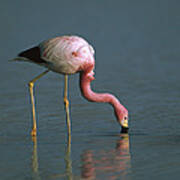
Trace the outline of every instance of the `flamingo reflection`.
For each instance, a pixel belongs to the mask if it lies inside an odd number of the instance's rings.
[[[102,150],[98,152],[94,150],[87,150],[83,152],[81,158],[82,162],[81,173],[81,177],[78,175],[73,175],[72,168],[71,149],[71,145],[70,141],[67,142],[66,149],[65,158],[64,156],[65,164],[65,172],[63,173],[50,175],[51,178],[65,178],[69,180],[78,179],[91,180],[100,179],[104,179],[113,180],[121,178],[125,180],[126,180],[130,179],[129,175],[131,170],[131,159],[129,147],[129,138],[128,134],[121,134],[119,139],[116,142],[115,148],[109,151],[106,151]],[[39,179],[41,179],[39,171],[38,156],[37,147],[37,141],[36,137],[33,137],[33,146],[32,161],[32,165],[33,179],[41,180]]]
[[[72,180],[73,179],[72,168],[71,152],[71,144],[69,140],[66,148],[65,162],[66,164],[66,176],[68,180]]]
[[[105,151],[97,152],[90,150],[85,151],[82,155],[82,172],[81,177],[84,179],[88,180],[99,179],[98,177],[100,177],[103,173],[103,177],[107,177],[111,180],[118,179],[121,177],[123,179],[129,179],[128,175],[130,171],[131,167],[131,160],[129,148],[129,138],[128,134],[122,134],[119,140],[117,140],[116,146],[113,150],[106,152]]]
[[[73,179],[72,168],[71,151],[71,141],[68,137],[68,139],[66,147],[66,151],[65,156],[64,158],[66,167],[65,169],[65,173],[61,174],[54,174],[49,177],[52,178],[65,178],[66,176],[66,179],[71,180]],[[32,175],[33,179],[40,180],[41,180],[40,174],[39,171],[38,154],[37,145],[37,140],[36,136],[33,136],[32,138],[33,144],[32,161],[32,166],[31,164],[32,170]]]
[[[39,173],[39,167],[38,160],[37,145],[37,138],[34,136],[33,138],[32,136],[33,146],[32,161],[32,167],[33,175],[33,179],[41,180],[39,179],[41,179]]]

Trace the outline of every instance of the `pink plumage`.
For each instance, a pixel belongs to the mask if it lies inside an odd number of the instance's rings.
[[[41,54],[41,58],[48,62],[49,64],[49,68],[54,71],[60,73],[68,74],[72,74],[77,72],[83,70],[84,68],[87,64],[93,66],[94,66],[94,51],[92,47],[83,39],[79,37],[75,36],[61,36],[63,37],[59,37],[48,40],[43,42],[39,45]]]
[[[115,115],[123,130],[128,129],[128,113],[127,109],[123,106],[115,96],[107,93],[96,93],[91,90],[90,84],[93,79],[94,81],[94,72],[93,72],[95,64],[94,55],[94,50],[92,46],[88,42],[82,38],[77,36],[61,36],[63,37],[58,37],[47,40],[41,43],[37,46],[23,52],[19,54],[18,58],[15,59],[21,60],[30,61],[46,67],[48,69],[58,73],[65,74],[72,74],[80,72],[80,87],[82,95],[89,101],[94,102],[101,102],[108,103],[112,105],[114,109]]]

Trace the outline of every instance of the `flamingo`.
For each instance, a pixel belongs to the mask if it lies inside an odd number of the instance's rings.
[[[31,62],[48,68],[43,72],[37,76],[28,83],[32,108],[32,113],[33,125],[31,133],[32,136],[36,136],[37,134],[36,116],[35,111],[35,106],[34,93],[33,91],[35,82],[50,71],[56,72],[64,75],[64,103],[66,114],[66,120],[68,136],[71,136],[71,124],[69,112],[68,87],[68,75],[76,73],[80,73],[80,88],[82,96],[89,101],[94,102],[99,102],[108,103],[112,105],[114,109],[114,113],[118,122],[122,128],[121,127],[121,132],[126,133],[128,132],[128,111],[119,101],[114,95],[107,93],[96,93],[92,91],[90,85],[91,81],[95,79],[94,76],[94,69],[95,65],[94,50],[92,46],[84,39],[78,36],[69,36],[65,35],[67,36],[62,36],[49,39],[42,42],[36,46],[19,53],[17,57],[13,60],[18,61],[24,61]]]

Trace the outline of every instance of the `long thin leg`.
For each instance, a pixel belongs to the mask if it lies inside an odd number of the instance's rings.
[[[28,83],[29,87],[31,100],[32,108],[33,125],[33,127],[31,133],[32,136],[36,136],[37,132],[36,116],[35,111],[35,105],[34,94],[33,89],[35,81],[36,81],[46,74],[47,72],[48,74],[49,70],[47,70],[45,71],[36,77]]]
[[[68,75],[65,75],[64,80],[64,102],[66,113],[66,121],[68,133],[68,144],[72,143],[71,142],[71,124],[69,112],[69,108],[68,93]]]

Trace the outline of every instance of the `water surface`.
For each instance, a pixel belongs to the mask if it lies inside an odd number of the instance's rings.
[[[55,1],[51,2],[37,1],[23,2],[25,1],[12,2],[7,0],[1,3],[1,9],[0,13],[1,25],[0,33],[1,39],[0,47],[1,51],[0,92],[0,174],[2,180],[41,179],[124,179],[153,179],[163,180],[171,178],[179,179],[180,153],[180,124],[179,119],[180,93],[180,57],[179,2],[167,0],[162,1],[128,1],[124,2],[116,1],[111,2],[106,0],[102,2],[92,1],[87,2],[81,1]],[[30,137],[31,125],[31,110],[27,82],[40,73],[45,69],[32,64],[7,62],[21,51],[38,43],[45,39],[64,34],[76,34],[87,38],[96,49],[96,59],[95,80],[91,87],[98,92],[113,92],[129,110],[130,118],[130,130],[129,135],[120,135],[120,128],[116,122],[112,109],[109,105],[89,103],[81,97],[79,86],[79,75],[70,76],[69,83],[69,95],[71,107],[72,133],[72,144],[70,148],[66,143],[66,131],[65,116],[63,104],[63,76],[55,73],[50,72],[36,83],[35,89],[38,126],[38,136],[36,140]]]

